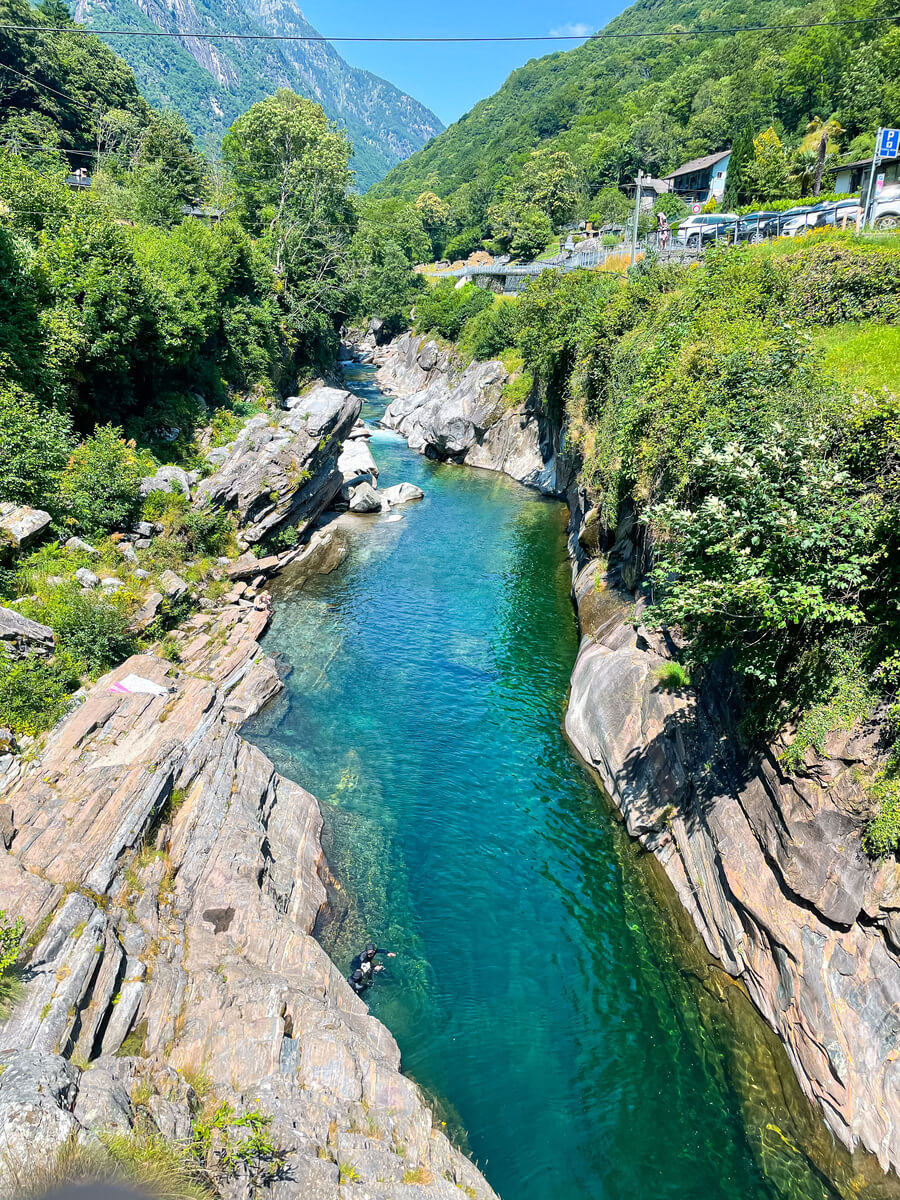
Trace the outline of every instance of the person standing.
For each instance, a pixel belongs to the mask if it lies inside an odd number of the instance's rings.
[[[657,213],[657,227],[659,248],[664,251],[668,248],[670,233],[670,229],[667,217],[664,212]]]

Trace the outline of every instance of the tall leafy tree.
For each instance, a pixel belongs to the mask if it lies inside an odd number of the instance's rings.
[[[283,88],[274,95],[254,105],[234,123],[223,141],[223,157],[231,168],[241,207],[241,218],[250,233],[260,238],[269,250],[277,276],[283,281],[283,296],[291,330],[308,353],[315,356],[335,337],[335,326],[348,301],[348,248],[355,224],[355,212],[348,193],[353,180],[349,164],[351,148],[344,134],[329,120],[320,106]]]

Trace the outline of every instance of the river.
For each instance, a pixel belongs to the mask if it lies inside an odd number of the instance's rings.
[[[346,899],[346,913],[325,934],[326,948],[343,968],[369,936],[398,953],[369,996],[372,1011],[395,1033],[406,1070],[437,1098],[449,1132],[463,1142],[504,1200],[579,1200],[583,1197],[726,1200],[792,1197],[821,1200],[832,1193],[797,1156],[760,1158],[718,1033],[701,1015],[696,989],[658,931],[668,920],[648,891],[634,854],[605,801],[562,737],[561,718],[578,641],[565,550],[565,509],[500,475],[433,463],[411,452],[399,437],[379,430],[372,443],[383,487],[406,479],[424,488],[426,499],[385,516],[341,520],[351,549],[343,566],[292,591],[282,585],[265,646],[292,666],[285,692],[244,730],[284,771],[319,797],[326,818],[326,853]],[[348,378],[366,402],[363,416],[377,420],[385,405],[366,368]]]

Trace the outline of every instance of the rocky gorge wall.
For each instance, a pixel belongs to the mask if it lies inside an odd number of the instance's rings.
[[[500,470],[554,495],[568,488],[575,597],[582,636],[565,719],[565,731],[624,819],[628,832],[655,857],[715,962],[742,986],[783,1045],[803,1092],[817,1107],[835,1138],[854,1153],[841,1159],[818,1137],[809,1157],[843,1196],[898,1196],[900,1185],[893,1172],[900,1166],[900,865],[892,859],[873,864],[861,850],[860,833],[869,808],[858,779],[878,766],[877,725],[831,733],[822,754],[807,750],[803,768],[790,775],[780,764],[781,744],[752,759],[741,745],[727,676],[716,678],[702,690],[666,688],[660,678],[674,647],[643,623],[634,585],[640,576],[642,551],[634,530],[624,524],[608,561],[596,555],[597,532],[569,466],[554,451],[559,442],[543,417],[528,407],[505,413],[497,402],[507,375],[500,363],[476,363],[462,369],[437,344],[408,333],[387,346],[360,347],[378,367],[378,386],[396,396],[383,421],[406,436],[411,447],[431,456]]]
[[[383,392],[396,397],[384,413],[383,424],[403,434],[412,449],[436,459],[503,472],[520,482],[551,495],[564,495],[570,470],[558,448],[558,438],[551,423],[531,400],[510,406],[504,399],[504,387],[510,376],[500,361],[474,362],[465,367],[436,342],[408,332],[382,347],[372,338],[363,341],[356,352],[378,365],[376,381]]]
[[[714,959],[746,989],[758,1010],[781,1039],[804,1093],[820,1108],[828,1127],[845,1147],[871,1150],[885,1171],[900,1165],[900,866],[892,859],[873,864],[862,852],[859,835],[867,811],[858,780],[878,762],[878,728],[874,725],[829,734],[823,755],[809,749],[802,769],[791,775],[780,766],[778,745],[752,759],[740,745],[726,676],[712,679],[702,690],[666,688],[660,678],[671,652],[664,637],[641,623],[642,604],[622,580],[635,577],[632,531],[624,529],[609,560],[588,557],[577,538],[590,545],[591,536],[576,499],[573,509],[574,588],[582,634],[565,720],[566,733],[623,816],[628,832],[656,857]],[[842,1195],[893,1196],[900,1192],[896,1175],[882,1176],[868,1157],[857,1154],[834,1183]]]
[[[274,663],[258,647],[272,608],[262,581],[271,570],[291,570],[296,587],[313,571],[331,569],[341,557],[333,530],[315,531],[307,545],[279,556],[244,557],[222,568],[232,588],[169,635],[169,654],[136,654],[90,687],[70,715],[25,757],[0,747],[0,908],[24,921],[30,946],[11,1010],[0,1024],[0,1195],[14,1192],[23,1163],[47,1162],[72,1138],[89,1144],[98,1134],[150,1129],[183,1146],[208,1095],[233,1106],[235,1122],[248,1110],[264,1113],[275,1155],[263,1165],[225,1159],[225,1139],[248,1131],[223,1121],[206,1159],[219,1193],[231,1197],[396,1200],[495,1196],[475,1167],[438,1129],[430,1105],[414,1082],[401,1073],[399,1049],[311,934],[326,912],[328,871],[321,845],[322,817],[315,797],[275,772],[270,760],[240,737],[240,726],[282,687]],[[336,466],[342,442],[359,414],[359,399],[324,387],[290,404],[286,417],[251,422],[232,445],[214,453],[217,469],[197,491],[239,514],[246,546],[288,519],[307,528],[315,515],[338,497],[344,476]]]

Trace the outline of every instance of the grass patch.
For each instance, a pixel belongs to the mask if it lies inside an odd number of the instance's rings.
[[[900,375],[897,370],[900,359],[900,327],[872,321],[841,324],[817,330],[814,336],[814,345],[822,352],[824,370],[842,383],[852,388],[875,392],[885,389],[894,394],[900,393]]]
[[[675,662],[670,662],[664,664],[657,669],[656,675],[658,687],[665,691],[678,691],[691,686],[691,679],[689,674],[682,664]]]
[[[830,733],[839,730],[848,730],[867,716],[877,698],[870,688],[863,669],[852,662],[848,656],[844,660],[846,669],[836,677],[832,693],[829,698],[811,708],[800,718],[794,739],[781,756],[782,763],[791,771],[802,767],[807,749],[811,748],[818,754],[824,753],[826,739]]]
[[[208,1200],[213,1194],[196,1163],[183,1151],[158,1135],[133,1132],[129,1134],[100,1135],[98,1143],[82,1144],[72,1137],[51,1154],[36,1152],[25,1159],[15,1160],[7,1155],[3,1162],[11,1185],[6,1195],[12,1200],[33,1200],[72,1185],[94,1185],[104,1182],[137,1189],[144,1194],[172,1200]]]
[[[405,1171],[402,1178],[403,1184],[414,1184],[429,1185],[434,1181],[434,1177],[431,1171],[427,1168],[423,1166]]]

